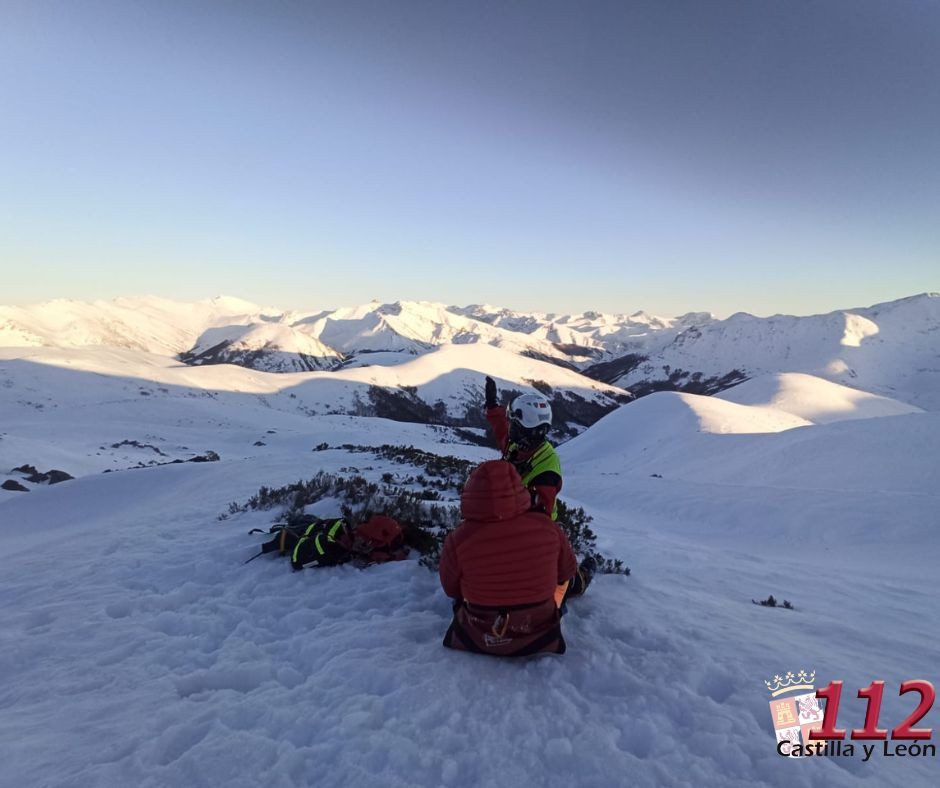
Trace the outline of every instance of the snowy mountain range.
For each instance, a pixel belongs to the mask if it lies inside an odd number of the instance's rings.
[[[938,680],[940,604],[937,588],[940,437],[938,296],[922,295],[882,305],[812,317],[558,316],[402,302],[314,314],[284,313],[227,297],[189,305],[152,298],[0,308],[0,547],[5,557],[0,658],[0,732],[4,779],[12,785],[496,785],[777,786],[934,785],[935,758],[781,758],[763,680],[790,670],[814,670],[817,685],[845,681],[839,726],[862,727],[866,707],[854,693],[877,679],[887,683],[880,717],[889,728],[911,714],[914,702],[897,694],[902,680]],[[359,570],[344,566],[293,573],[277,558],[244,564],[280,510],[233,511],[261,486],[283,486],[324,473],[364,480],[382,490],[432,492],[408,458],[418,451],[476,463],[496,456],[479,417],[483,376],[494,375],[502,393],[542,390],[554,398],[566,504],[585,508],[603,551],[626,560],[632,575],[600,575],[562,619],[569,650],[565,657],[507,663],[441,648],[452,610],[434,575],[414,559]],[[342,500],[325,496],[304,512],[334,517]],[[794,609],[752,605],[771,593]],[[435,506],[455,507],[453,492],[432,499]],[[936,708],[921,723],[937,729]]]
[[[586,364],[635,347],[635,342],[655,331],[662,341],[693,325],[705,325],[714,319],[708,314],[692,314],[669,320],[639,313],[629,316],[586,312],[582,315],[526,314],[484,306],[450,307],[437,303],[401,301],[389,304],[374,303],[314,313],[288,312],[225,296],[194,303],[179,303],[149,296],[86,303],[61,299],[27,307],[0,307],[0,346],[29,346],[46,345],[70,347],[104,345],[184,356],[188,364],[233,363],[267,371],[300,371],[348,366],[362,354],[391,353],[418,355],[443,344],[487,344],[564,364]],[[293,357],[293,364],[285,365],[279,354]],[[359,360],[362,365],[375,363],[373,356]]]
[[[640,396],[660,389],[712,394],[759,375],[781,372],[806,373],[927,407],[940,407],[940,367],[935,338],[940,328],[940,296],[934,292],[868,307],[803,317],[777,315],[764,319],[740,312],[723,321],[701,312],[666,319],[639,312],[631,315],[524,313],[482,305],[457,307],[425,302],[375,303],[315,313],[287,312],[226,296],[190,304],[149,297],[90,303],[58,300],[29,307],[0,307],[0,347],[112,347],[177,358],[190,365],[231,364],[266,372],[338,371],[361,367],[392,367],[449,345],[490,345],[508,353],[544,361]]]

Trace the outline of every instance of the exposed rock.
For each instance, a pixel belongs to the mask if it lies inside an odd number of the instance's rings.
[[[43,483],[54,484],[75,478],[66,472],[57,469],[53,469],[47,472],[41,472],[34,466],[26,464],[13,469],[13,472],[21,473],[26,476],[26,481],[36,484],[41,484]]]
[[[186,460],[177,459],[172,461],[171,463],[157,463],[157,465],[174,464],[178,464],[186,462],[198,463],[209,462],[215,462],[220,460],[219,454],[209,449],[204,455],[198,455]]]
[[[168,456],[163,451],[153,444],[142,443],[136,440],[126,440],[126,439],[118,443],[111,444],[111,448],[117,449],[123,446],[129,446],[144,449],[149,449],[161,456]]]
[[[74,479],[74,477],[66,472],[56,469],[52,469],[45,474],[50,485],[59,483],[65,481]]]
[[[0,487],[1,488],[10,491],[18,491],[27,492],[30,490],[18,482],[14,480],[6,480]]]

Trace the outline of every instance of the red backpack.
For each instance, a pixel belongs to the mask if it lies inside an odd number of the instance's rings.
[[[401,560],[408,556],[408,548],[405,543],[403,530],[397,521],[392,518],[382,515],[372,515],[366,522],[362,523],[355,528],[355,537],[369,553],[369,563],[378,563]]]

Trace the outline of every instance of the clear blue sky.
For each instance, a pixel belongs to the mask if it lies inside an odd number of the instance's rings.
[[[940,3],[917,0],[558,2],[358,2],[149,2],[0,2],[0,304],[151,293],[188,300],[223,293],[284,307],[317,309],[371,300],[424,299],[460,304],[489,302],[522,310],[681,313],[692,310],[808,313],[857,306],[940,288]]]

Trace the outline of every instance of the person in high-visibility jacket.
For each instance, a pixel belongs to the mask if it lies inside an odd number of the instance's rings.
[[[562,487],[562,474],[560,460],[553,446],[547,439],[552,420],[551,406],[546,398],[538,394],[527,394],[516,397],[508,408],[498,405],[496,384],[492,378],[486,376],[485,391],[486,417],[492,428],[497,446],[505,460],[513,464],[532,497],[532,509],[548,514],[555,521],[558,516],[556,498]]]
[[[496,382],[487,376],[485,380],[485,403],[486,415],[503,458],[515,467],[531,497],[531,510],[548,514],[554,522],[558,520],[557,496],[562,487],[562,472],[560,458],[547,437],[552,421],[551,405],[545,397],[538,394],[527,394],[516,397],[507,408],[498,405]],[[559,584],[555,593],[555,601],[560,608],[569,597],[583,595],[596,570],[592,556],[586,556],[571,579]]]

